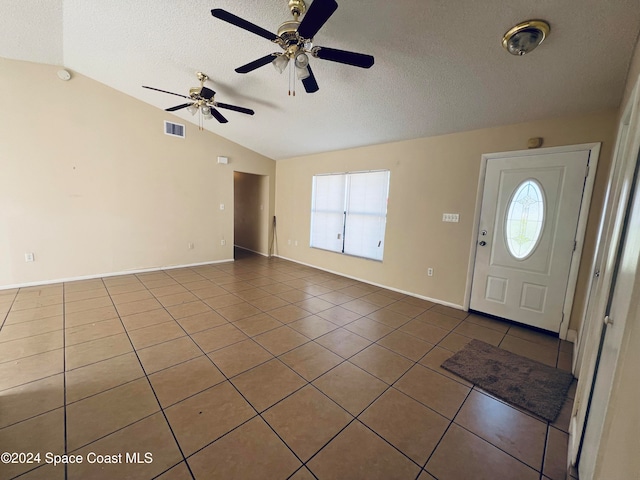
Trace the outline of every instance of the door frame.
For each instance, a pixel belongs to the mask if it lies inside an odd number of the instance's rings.
[[[559,338],[566,340],[568,336],[568,326],[574,298],[587,223],[599,157],[601,142],[584,144],[514,151],[483,154],[481,158],[480,172],[476,200],[476,204],[470,246],[470,252],[465,293],[464,308],[467,312],[470,306],[472,281],[475,266],[477,241],[486,175],[487,162],[491,159],[532,156],[544,154],[554,154],[578,151],[589,151],[588,171],[583,192],[576,234],[576,240],[577,244],[572,256],[568,282],[563,309],[563,320],[560,327]],[[568,340],[574,341],[575,337]],[[572,337],[577,334],[573,332]]]

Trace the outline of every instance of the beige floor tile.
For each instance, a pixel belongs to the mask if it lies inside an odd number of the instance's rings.
[[[280,357],[280,360],[289,366],[308,381],[312,381],[343,361],[343,359],[329,350],[313,342],[309,342],[288,352]]]
[[[437,346],[436,346],[426,355],[419,361],[420,364],[431,369],[460,383],[469,387],[473,387],[473,384],[441,367],[442,363],[455,354],[450,351]]]
[[[485,327],[490,328],[504,334],[508,331],[511,325],[510,323],[481,315],[477,314],[470,314],[464,321],[477,324]]]
[[[426,466],[426,470],[438,479],[463,479],[472,478],[476,480],[535,480],[539,479],[539,473],[459,426],[452,424]],[[477,467],[482,464],[482,468]]]
[[[151,287],[150,292],[156,297],[160,297],[188,292],[188,290],[183,286],[177,283],[174,283],[169,285],[160,287],[152,288]]]
[[[415,317],[427,310],[426,306],[416,305],[406,301],[402,300],[395,302],[385,307],[395,312],[402,314],[411,318]]]
[[[96,279],[83,280],[68,282],[64,282],[64,290],[65,294],[74,292],[78,292],[98,289],[105,286],[102,278],[98,278]]]
[[[285,442],[303,461],[307,460],[325,445],[336,434],[354,418],[312,386],[305,387],[263,413],[263,417],[274,429]]]
[[[447,331],[451,331],[452,330],[459,325],[462,321],[461,319],[440,313],[431,310],[427,310],[427,311],[417,316],[416,319],[426,323],[440,328]]]
[[[64,378],[62,374],[58,374],[52,376],[3,391],[0,395],[0,429],[10,425],[63,406],[64,404]]]
[[[147,300],[142,300],[120,304],[115,306],[120,316],[123,317],[133,315],[139,313],[146,312],[157,309],[162,308],[162,305],[155,299],[145,299]]]
[[[370,294],[376,291],[359,285],[352,285],[341,289],[338,291],[354,298],[358,298],[363,297]],[[389,298],[391,297],[386,297]]]
[[[161,405],[165,408],[224,381],[225,377],[221,373],[211,362],[209,358],[205,356],[201,356],[196,358],[174,366],[153,374],[148,377]]]
[[[517,337],[530,342],[538,344],[546,348],[552,349],[556,348],[557,349],[560,344],[560,340],[556,336],[516,325],[512,325],[508,331],[508,335]]]
[[[381,323],[393,328],[398,328],[407,323],[412,319],[405,315],[403,315],[387,308],[381,308],[381,309],[371,313],[366,317]]]
[[[435,312],[440,313],[454,317],[463,320],[470,314],[466,311],[462,310],[442,305],[437,304],[430,309]]]
[[[200,346],[205,353],[208,353],[247,339],[248,337],[239,329],[232,324],[228,323],[223,325],[199,332],[192,335],[192,339]]]
[[[454,353],[460,350],[472,340],[471,338],[452,332],[446,336],[443,340],[438,343],[439,347],[446,349]]]
[[[350,363],[345,361],[313,382],[314,385],[333,400],[355,416],[359,415],[362,411],[378,397],[387,387],[385,383]]]
[[[93,323],[110,319],[118,318],[118,314],[113,305],[108,306],[81,312],[71,313],[66,312],[64,316],[64,322],[65,328],[69,328],[89,323]]]
[[[157,300],[166,308],[173,306],[183,305],[184,304],[199,301],[199,299],[194,295],[191,292],[185,291],[186,292],[158,297],[157,296]]]
[[[423,465],[431,454],[449,426],[450,421],[421,404],[394,389],[389,389],[364,412],[358,419],[368,426],[418,464]]]
[[[375,305],[381,308],[397,301],[383,294],[374,292],[375,293],[370,293],[364,296],[359,299]]]
[[[233,377],[267,361],[273,359],[273,355],[252,340],[248,339],[224,348],[220,349],[209,354],[209,357],[224,374],[229,378]]]
[[[396,388],[406,394],[448,418],[452,420],[455,415],[470,391],[470,388],[463,385],[420,365],[416,365],[399,380],[395,385]]]
[[[65,315],[69,313],[74,313],[86,311],[95,309],[103,307],[107,307],[113,305],[113,303],[110,297],[106,296],[107,297],[90,298],[92,299],[81,300],[65,304]]]
[[[389,384],[393,383],[397,380],[414,365],[414,362],[383,347],[373,344],[351,358],[349,361],[371,374]]]
[[[573,355],[569,352],[559,351],[558,356],[556,368],[558,368],[568,372],[572,372]]]
[[[143,290],[138,290],[131,292],[123,293],[116,295],[111,295],[112,300],[115,305],[119,305],[138,301],[154,299],[155,298],[151,292],[145,289]]]
[[[296,306],[301,308],[312,314],[315,314],[333,307],[335,305],[331,303],[316,297],[310,298],[297,303]]]
[[[9,312],[5,321],[5,325],[8,325],[37,320],[63,315],[63,304],[57,304],[43,307],[13,312]]]
[[[305,380],[278,360],[274,359],[233,378],[232,382],[249,402],[260,412],[265,410],[274,404],[300,388],[306,384]]]
[[[246,480],[283,479],[287,478],[299,468],[301,464],[286,446],[273,432],[260,417],[256,417],[188,459],[196,480],[221,479],[241,479]]]
[[[62,304],[63,302],[63,296],[60,294],[53,295],[40,297],[33,297],[27,298],[20,300],[19,297],[14,301],[10,311],[14,312],[30,309],[39,308],[47,306]]]
[[[427,472],[428,471],[423,470],[417,480],[438,480]]]
[[[309,338],[314,339],[340,327],[316,315],[312,315],[288,324],[288,326]]]
[[[342,326],[346,325],[363,316],[359,314],[341,307],[342,306],[336,306],[318,313],[318,316],[333,323],[337,325]]]
[[[285,325],[281,327],[274,329],[254,337],[254,340],[260,344],[271,353],[276,356],[291,350],[305,343],[309,342],[308,338]]]
[[[310,295],[314,296],[318,296],[318,297],[331,292],[332,290],[326,287],[320,285],[314,284],[310,284],[308,285],[300,286],[299,289]]]
[[[170,306],[166,308],[173,318],[177,320],[199,314],[212,312],[212,309],[208,305],[203,302],[198,300],[196,301]]]
[[[433,348],[433,345],[408,334],[399,331],[395,331],[375,342],[413,361],[417,361]]]
[[[172,366],[202,355],[202,350],[188,337],[182,337],[180,338],[140,350],[137,352],[144,369],[148,375]]]
[[[88,459],[91,452],[102,454],[121,455],[122,462],[113,464],[101,464],[85,462],[78,464],[70,464],[68,468],[68,480],[105,480],[131,478],[153,478],[180,460],[182,456],[162,413],[156,413],[74,452]],[[131,456],[138,454],[130,458],[138,459],[141,463],[127,461],[127,455]]]
[[[239,328],[247,335],[252,337],[282,326],[282,323],[270,316],[264,313],[261,313],[256,315],[245,318],[235,322],[234,325]]]
[[[66,369],[70,370],[111,358],[126,353],[133,351],[130,341],[126,334],[122,333],[70,346],[65,349],[66,363]]]
[[[2,429],[0,429],[0,443],[2,451],[17,452],[41,452],[43,462],[45,452],[51,452],[59,455],[64,453],[64,409],[60,408]],[[2,465],[1,478],[13,478],[38,466],[38,464],[26,464],[13,463]]]
[[[85,300],[94,298],[105,297],[109,295],[108,292],[104,286],[96,288],[87,290],[72,292],[65,291],[64,298],[65,303],[69,302],[73,302],[81,300]]]
[[[449,332],[441,328],[431,325],[419,320],[414,319],[400,328],[399,331],[412,335],[428,343],[436,344],[446,337]]]
[[[570,424],[571,416],[574,400],[571,398],[567,397],[565,401],[557,418],[551,425],[561,431],[568,433]]]
[[[66,398],[68,404],[137,379],[143,377],[144,373],[134,351],[123,355],[118,356],[73,370],[66,372],[66,387],[67,391]]]
[[[261,285],[261,288],[271,294],[278,295],[289,291],[294,290],[294,287],[289,286],[282,283],[273,283],[266,285]]]
[[[155,480],[192,480],[192,476],[185,462],[181,462],[161,475],[155,478]]]
[[[285,324],[287,324],[306,317],[310,316],[310,312],[302,308],[298,307],[294,305],[285,305],[287,306],[280,307],[273,310],[269,311],[269,315],[273,317],[277,320]]]
[[[149,326],[172,321],[173,319],[169,313],[164,309],[161,308],[122,317],[122,321],[127,331],[131,331]]]
[[[0,363],[7,362],[30,356],[39,354],[62,348],[64,344],[63,339],[63,332],[60,330],[50,332],[24,338],[8,341],[0,344]]]
[[[306,466],[320,479],[350,479],[387,480],[416,478],[421,469],[383,440],[364,426],[359,421],[354,421],[334,439],[315,457]]]
[[[536,470],[541,471],[547,427],[546,423],[540,421],[490,397],[476,391],[472,391],[455,418],[456,423],[525,463]]]
[[[325,347],[344,358],[349,358],[365,348],[371,344],[370,341],[353,333],[348,331],[343,328],[339,328],[327,334],[315,339],[315,342]]]
[[[279,308],[289,304],[290,303],[275,295],[265,292],[267,296],[262,297],[254,299],[248,300],[251,304],[262,311],[266,311],[265,312]]]
[[[154,413],[160,408],[146,378],[142,378],[103,392],[67,406],[66,412],[67,432],[67,449],[72,451]]]
[[[213,311],[207,311],[209,312],[202,313],[176,320],[188,334],[191,334],[229,323],[225,318]]]
[[[171,321],[153,325],[139,329],[134,330],[129,332],[130,339],[136,349],[140,349],[185,336],[186,332],[182,328],[176,321],[172,320]]]
[[[352,322],[344,327],[345,329],[357,334],[373,342],[393,332],[393,328],[365,317],[363,317]]]
[[[19,477],[20,480],[65,480],[65,470],[64,465],[41,464],[41,466],[34,469],[24,474]]]
[[[218,295],[208,298],[204,298],[203,301],[213,309],[218,309],[228,307],[234,305],[245,303],[243,300],[235,295],[225,292],[224,294]]]
[[[390,292],[396,294],[396,296],[401,295],[396,299],[401,299],[410,304],[422,307],[422,308],[429,309],[436,305],[435,303],[421,298],[413,297],[406,295],[402,296],[402,294],[395,292]],[[382,291],[386,294],[390,291]]]
[[[233,322],[261,313],[261,311],[252,305],[247,302],[242,301],[244,302],[220,308],[216,308],[216,311],[224,317],[231,322]]]
[[[548,431],[545,455],[544,459],[543,474],[552,480],[566,480],[567,472],[568,434],[550,426]]]
[[[360,298],[361,299],[355,299],[340,305],[341,307],[358,314],[362,316],[368,315],[382,307],[368,302]]]
[[[140,282],[136,281],[131,281],[124,283],[115,285],[111,285],[107,284],[107,289],[110,295],[114,296],[127,293],[132,293],[138,291],[147,291],[145,285]],[[104,282],[106,283],[107,278]]]
[[[297,303],[313,297],[312,295],[304,291],[299,290],[295,289],[290,289],[292,290],[285,291],[277,294],[277,296],[290,303]]]
[[[124,333],[125,331],[119,318],[112,319],[89,323],[65,329],[65,345],[69,346],[117,334]]]
[[[558,347],[547,347],[542,344],[531,342],[509,334],[507,334],[499,346],[504,349],[514,353],[545,364],[550,366],[555,367],[557,363],[558,353]]]
[[[207,445],[256,415],[254,410],[229,382],[224,382],[188,398],[165,410],[168,420],[185,455],[188,456]]]
[[[493,329],[476,324],[465,320],[456,327],[454,331],[456,333],[465,336],[483,341],[494,346],[498,346],[504,337],[504,334]]]
[[[239,297],[246,301],[252,303],[256,300],[268,297],[272,297],[272,294],[260,288],[249,288],[251,289],[242,290],[234,293]]]
[[[315,480],[315,478],[311,473],[306,467],[303,467],[296,471],[295,474],[290,477],[289,476],[289,480]]]
[[[162,277],[158,276],[151,279],[146,279],[141,277],[141,280],[145,286],[149,289],[155,289],[168,286],[179,285],[175,280],[168,276]]]
[[[10,388],[18,386],[62,372],[64,368],[64,351],[61,349],[22,358],[17,360],[0,364],[0,391]]]

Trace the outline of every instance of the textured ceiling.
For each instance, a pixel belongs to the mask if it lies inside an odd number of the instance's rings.
[[[268,65],[246,75],[236,74],[234,68],[280,49],[268,41],[210,16],[211,8],[222,8],[274,32],[290,16],[286,0],[194,0],[187,2],[165,0],[1,0],[0,5],[1,57],[62,65],[162,109],[181,103],[180,98],[140,88],[143,84],[183,94],[198,84],[194,71],[203,71],[212,78],[208,86],[217,91],[216,100],[255,109],[255,117],[224,111],[230,123],[221,125],[214,120],[205,121],[209,130],[274,159],[580,113],[619,106],[630,59],[640,26],[640,0],[584,0],[580,2],[497,0],[451,2],[444,0],[338,0],[339,8],[314,38],[314,44],[375,55],[376,63],[369,71],[317,59],[311,60],[320,91],[307,95],[298,81],[296,97],[288,97],[288,77]],[[541,47],[525,57],[512,57],[500,46],[501,37],[514,23],[538,17],[551,23],[551,34]],[[177,115],[187,121],[194,120],[185,110]]]

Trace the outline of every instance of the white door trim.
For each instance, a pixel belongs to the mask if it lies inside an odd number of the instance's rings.
[[[586,179],[577,227],[576,238],[577,245],[572,257],[567,289],[563,310],[563,320],[559,333],[560,339],[566,339],[567,335],[570,315],[573,303],[584,239],[599,156],[601,143],[584,144],[507,152],[491,153],[482,155],[474,218],[470,246],[470,252],[465,293],[464,309],[469,310],[471,298],[471,288],[476,256],[477,232],[479,227],[487,163],[488,159],[494,159],[514,157],[521,157],[544,154],[557,154],[578,151],[589,151],[589,174]]]

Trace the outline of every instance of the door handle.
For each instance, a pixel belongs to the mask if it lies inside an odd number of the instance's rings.
[[[486,246],[487,242],[485,241],[480,241],[479,244],[481,246]]]

